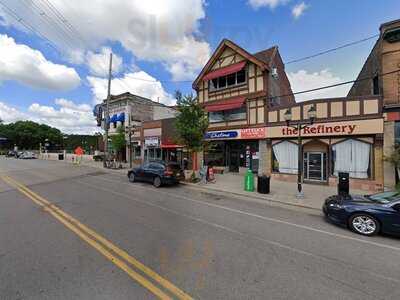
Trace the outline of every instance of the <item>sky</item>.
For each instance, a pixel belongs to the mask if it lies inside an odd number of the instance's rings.
[[[58,128],[66,133],[92,133],[100,131],[92,114],[92,107],[107,96],[107,75],[109,52],[113,52],[113,64],[112,95],[128,91],[169,105],[174,104],[174,92],[179,89],[184,93],[192,93],[191,84],[222,39],[227,38],[252,53],[277,45],[284,62],[286,62],[378,34],[381,23],[400,18],[400,0],[377,1],[373,0],[224,0],[86,0],[0,0],[0,118],[6,123],[22,120],[31,120]],[[375,38],[353,46],[311,59],[285,65],[292,88],[295,92],[355,79],[376,40]],[[299,96],[296,101],[345,96],[350,86],[342,86]]]

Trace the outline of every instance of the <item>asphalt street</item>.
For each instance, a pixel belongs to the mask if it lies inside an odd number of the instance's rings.
[[[213,194],[182,185],[157,189],[150,185],[139,183],[129,183],[126,176],[84,166],[75,166],[58,161],[22,160],[0,157],[0,299],[313,299],[400,299],[400,238],[385,236],[365,238],[326,222],[317,211],[292,209],[253,202],[223,194]]]

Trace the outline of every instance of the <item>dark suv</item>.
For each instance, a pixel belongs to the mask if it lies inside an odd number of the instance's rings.
[[[180,180],[184,180],[184,173],[178,164],[173,162],[155,161],[150,161],[145,163],[139,167],[129,170],[127,175],[130,182],[140,181],[153,183],[154,186],[158,188],[162,185],[178,184]]]

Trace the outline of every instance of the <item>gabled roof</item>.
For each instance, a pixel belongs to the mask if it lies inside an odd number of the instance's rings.
[[[254,54],[252,55],[254,56],[260,60],[261,60],[267,64],[269,66],[278,50],[278,48],[277,46],[273,46],[273,47],[261,51]]]
[[[263,54],[264,51],[259,52],[257,56],[251,54],[233,42],[227,39],[223,39],[211,57],[201,71],[198,76],[193,83],[192,86],[195,89],[203,76],[207,73],[223,51],[228,47],[244,57],[248,60],[257,65],[262,69],[269,69],[269,62],[267,62],[263,59],[266,59],[269,52]],[[265,50],[266,52],[275,47]]]

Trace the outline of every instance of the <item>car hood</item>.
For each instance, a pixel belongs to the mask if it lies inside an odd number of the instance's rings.
[[[367,205],[376,205],[380,206],[384,204],[374,201],[370,200],[366,195],[351,195],[351,197],[344,199],[343,200],[344,203],[348,204]]]

